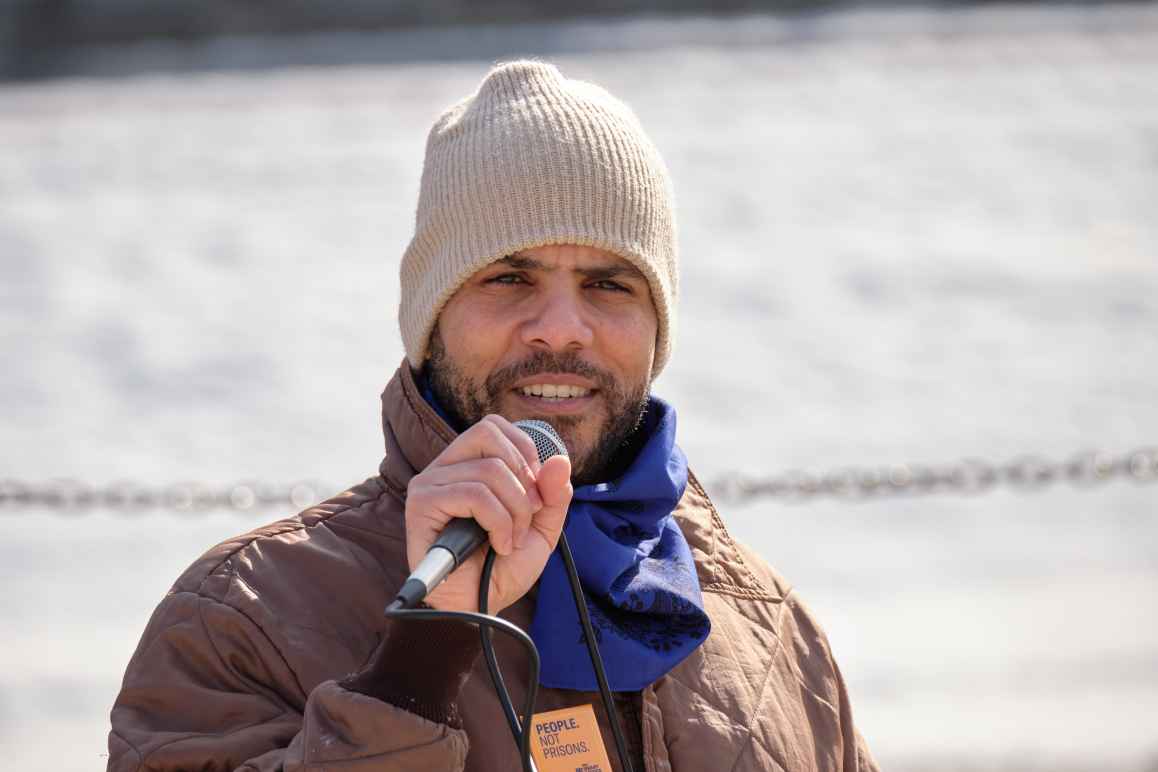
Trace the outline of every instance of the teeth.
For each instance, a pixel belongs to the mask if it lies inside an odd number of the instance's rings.
[[[555,400],[582,397],[588,394],[589,390],[580,386],[548,384],[533,384],[521,388],[522,393],[527,396],[535,396],[547,399]]]

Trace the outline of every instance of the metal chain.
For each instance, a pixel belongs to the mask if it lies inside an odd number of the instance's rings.
[[[314,482],[302,482],[280,486],[261,483],[243,482],[219,488],[215,488],[199,483],[178,483],[152,487],[126,481],[96,487],[73,479],[57,479],[42,483],[28,483],[11,479],[0,480],[0,510],[23,509],[45,509],[67,514],[79,514],[93,510],[104,510],[127,514],[140,514],[157,510],[191,513],[226,510],[242,513],[258,508],[289,507],[298,512],[330,495],[335,487]]]
[[[819,474],[801,470],[762,478],[731,476],[715,480],[708,488],[715,498],[733,502],[741,502],[760,497],[807,500],[825,497],[852,499],[876,498],[886,496],[944,494],[975,495],[988,492],[1002,485],[1020,491],[1038,490],[1062,481],[1081,487],[1098,485],[1116,478],[1142,483],[1158,481],[1158,447],[1137,449],[1119,456],[1097,451],[1081,452],[1059,461],[1032,455],[1024,455],[1002,464],[979,459],[966,459],[957,463],[942,465],[903,464],[886,467],[852,467]]]
[[[823,473],[792,471],[767,477],[726,476],[711,481],[707,487],[713,498],[722,502],[741,503],[760,497],[806,501],[823,497],[853,499],[936,494],[978,495],[1002,486],[1023,491],[1038,490],[1062,481],[1088,488],[1117,478],[1142,483],[1158,481],[1158,446],[1116,455],[1098,451],[1081,452],[1059,462],[1039,456],[1022,456],[1003,464],[974,459],[943,465],[904,464],[885,467],[850,467]],[[228,509],[240,513],[279,506],[299,511],[338,491],[335,487],[311,481],[278,486],[253,482],[242,482],[217,488],[198,483],[178,483],[161,486],[147,486],[125,481],[97,487],[65,478],[35,484],[7,478],[0,481],[0,511],[38,509],[76,515],[96,509],[134,515],[162,509],[186,514]]]

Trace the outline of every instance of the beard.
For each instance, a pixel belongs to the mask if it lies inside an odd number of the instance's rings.
[[[577,486],[601,482],[613,467],[621,450],[627,446],[643,420],[649,397],[649,379],[634,387],[621,384],[609,373],[586,362],[574,352],[560,354],[538,351],[522,361],[496,370],[479,383],[466,376],[449,357],[439,330],[436,325],[431,336],[427,376],[431,389],[441,405],[458,424],[459,429],[475,424],[488,414],[500,414],[503,397],[511,391],[516,381],[540,373],[568,373],[589,379],[595,383],[606,409],[602,426],[596,427],[594,444],[589,448],[578,447],[580,423],[593,420],[593,415],[569,416],[528,416],[547,421],[559,433],[571,456],[573,484]]]

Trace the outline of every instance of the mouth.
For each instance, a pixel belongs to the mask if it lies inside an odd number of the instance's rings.
[[[586,386],[571,384],[541,383],[531,383],[515,388],[515,391],[526,397],[534,397],[546,400],[563,400],[581,398],[587,396],[595,390]]]
[[[511,390],[520,403],[537,412],[552,414],[577,413],[586,410],[595,400],[598,390],[593,388],[571,384],[543,383],[528,383]]]

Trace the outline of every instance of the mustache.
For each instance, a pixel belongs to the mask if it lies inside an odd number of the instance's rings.
[[[611,374],[586,362],[575,352],[559,354],[541,351],[522,361],[502,368],[492,373],[487,379],[485,385],[488,394],[492,399],[511,388],[517,380],[541,373],[564,373],[573,374],[594,381],[602,391],[613,392],[620,390],[618,384]]]

